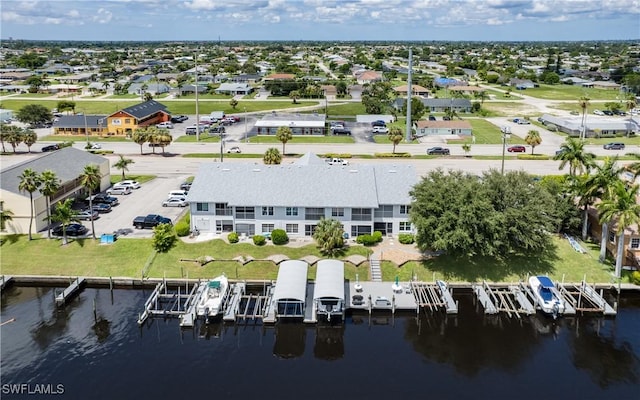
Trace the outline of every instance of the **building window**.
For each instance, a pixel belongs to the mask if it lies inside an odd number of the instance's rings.
[[[308,220],[319,220],[323,218],[324,218],[324,208],[306,208],[305,211],[305,219]]]
[[[615,243],[615,232],[609,231],[608,235],[608,239],[610,241],[608,242]]]
[[[399,231],[411,231],[411,223],[409,222],[399,222]]]
[[[239,219],[255,219],[255,211],[254,207],[236,207],[236,218]]]
[[[405,215],[409,214],[411,206],[409,205],[401,205],[400,208],[400,213],[401,215]]]
[[[314,233],[316,228],[316,225],[305,225],[305,236],[313,236]]]
[[[356,237],[362,235],[369,235],[372,233],[371,228],[372,230],[371,226],[367,225],[361,226],[355,225],[351,227],[351,235],[352,237]]]
[[[125,124],[130,124],[131,122],[131,120],[127,118],[125,120]]]
[[[286,210],[286,215],[289,216],[298,216],[298,208],[296,207],[287,207]]]
[[[297,234],[298,232],[298,224],[286,224],[286,232],[289,233]]]
[[[640,249],[640,238],[636,237],[632,237],[630,241],[630,248],[633,249]]]
[[[381,205],[380,207],[374,210],[374,217],[379,218],[389,218],[393,217],[393,206],[391,205]]]
[[[265,233],[269,233],[273,231],[274,229],[274,224],[262,224],[262,232]]]
[[[232,215],[232,209],[225,203],[216,203],[215,206],[215,214],[217,215],[221,215],[228,216]]]
[[[209,211],[209,204],[207,203],[196,203],[196,210],[199,211]]]
[[[372,217],[371,209],[363,208],[353,208],[352,211],[352,220],[355,221],[371,221]]]
[[[265,206],[263,207],[262,208],[262,216],[273,216],[274,214],[274,207],[270,206]]]
[[[332,217],[344,217],[344,208],[332,208]]]

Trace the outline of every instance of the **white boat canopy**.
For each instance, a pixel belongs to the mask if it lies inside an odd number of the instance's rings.
[[[337,260],[320,260],[317,264],[317,270],[315,282],[314,300],[325,299],[335,299],[344,300],[345,296],[344,269],[344,262]]]
[[[281,263],[279,269],[276,283],[273,298],[277,305],[277,315],[285,317],[303,317],[304,313],[306,298],[308,263],[298,260],[288,260]]]

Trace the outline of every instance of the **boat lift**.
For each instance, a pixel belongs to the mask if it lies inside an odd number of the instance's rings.
[[[189,282],[185,283],[184,292],[179,285],[176,289],[169,289],[164,278],[163,281],[157,284],[153,292],[145,303],[144,311],[140,314],[137,323],[142,326],[149,317],[155,317],[159,316],[166,317],[170,316],[180,318],[180,326],[185,327],[193,327],[195,319],[195,308],[197,301],[201,294],[200,285],[196,283],[189,291]]]

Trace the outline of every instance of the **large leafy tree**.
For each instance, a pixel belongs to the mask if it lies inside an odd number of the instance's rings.
[[[165,253],[171,249],[175,245],[177,238],[174,228],[171,224],[165,223],[157,225],[153,229],[154,233],[153,235],[152,242],[153,246],[156,251],[161,253]]]
[[[569,174],[573,176],[589,171],[594,166],[595,154],[587,152],[584,147],[584,142],[572,138],[568,138],[561,146],[559,150],[554,157],[554,160],[560,160],[561,162],[558,169],[562,170],[569,163]]]
[[[292,131],[289,127],[285,126],[282,126],[277,129],[276,133],[276,137],[283,145],[282,155],[285,155],[285,147],[286,143],[292,139]]]
[[[66,227],[73,222],[79,222],[77,215],[73,208],[73,200],[69,198],[65,200],[57,203],[52,216],[51,215],[51,220],[55,222],[59,222],[62,226],[63,238],[63,245],[66,245],[68,242],[66,232]]]
[[[627,186],[624,182],[620,181],[610,187],[608,194],[604,200],[596,205],[599,212],[600,220],[609,224],[616,223],[615,232],[617,235],[617,246],[615,270],[615,277],[621,278],[621,273],[624,254],[624,233],[627,228],[633,225],[640,223],[640,206],[637,202],[640,187],[637,185]]]
[[[41,178],[42,186],[39,191],[45,196],[46,200],[46,206],[47,236],[50,240],[51,236],[51,231],[50,226],[51,222],[50,209],[51,197],[60,190],[61,184],[61,180],[57,176],[52,170],[46,170],[41,173],[40,180]]]
[[[540,145],[542,141],[539,131],[535,130],[529,130],[525,138],[525,142],[531,146],[532,150],[532,155],[534,154],[534,150],[536,146]]]
[[[369,114],[382,114],[391,106],[391,102],[393,98],[393,92],[392,85],[388,82],[382,81],[384,82],[375,82],[365,87],[362,94],[362,103],[365,107],[365,111]]]
[[[413,97],[411,101],[411,120],[412,124],[420,120],[424,116],[426,109],[423,103],[419,97]],[[406,116],[407,108],[407,102],[405,101],[402,107],[401,112]]]
[[[81,185],[87,190],[89,198],[89,209],[93,209],[93,193],[97,190],[99,191],[101,180],[102,177],[98,166],[94,164],[90,164],[85,166],[83,172],[79,177]],[[91,220],[92,232],[93,239],[96,239],[95,230],[95,225],[93,217]]]
[[[114,162],[114,167],[121,170],[122,172],[122,180],[126,180],[125,174],[128,170],[128,166],[131,164],[135,163],[135,161],[131,159],[127,158],[126,159],[123,155],[119,155],[119,159],[115,164]]]
[[[45,85],[45,83],[42,77],[37,75],[33,75],[29,77],[25,80],[26,84],[30,85],[29,92],[32,93],[37,93],[41,87]]]
[[[393,146],[393,149],[392,153],[395,153],[396,146],[402,141],[403,137],[403,136],[402,132],[400,128],[396,126],[394,126],[389,129],[388,135],[388,139],[392,142]]]
[[[41,185],[41,177],[32,168],[26,168],[19,177],[19,182],[18,189],[21,191],[25,191],[29,193],[30,203],[30,211],[29,232],[28,236],[30,241],[32,240],[32,226],[34,215],[33,193],[36,192]]]
[[[76,103],[74,101],[66,100],[62,100],[57,103],[57,108],[59,112],[63,112],[68,111],[75,112]]]
[[[417,230],[416,241],[421,250],[440,250],[456,256],[471,256],[476,255],[500,258],[513,253],[534,254],[544,250],[550,243],[549,232],[553,231],[559,223],[553,212],[555,204],[552,196],[543,186],[533,180],[531,176],[523,172],[509,172],[504,175],[494,170],[484,173],[482,177],[457,171],[446,174],[441,170],[436,170],[429,173],[411,192],[413,199],[411,210],[411,219]]]
[[[313,237],[316,241],[321,252],[324,254],[330,255],[343,248],[344,245],[343,228],[339,220],[331,219],[327,219],[323,218],[318,223],[314,232]]]
[[[50,110],[46,107],[42,105],[38,104],[28,104],[17,111],[16,116],[17,120],[26,124],[38,124],[50,122],[53,118]]]
[[[271,148],[267,149],[263,157],[263,162],[268,165],[275,164],[280,164],[282,160],[282,157],[277,148]]]

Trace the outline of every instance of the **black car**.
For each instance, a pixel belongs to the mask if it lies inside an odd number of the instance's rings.
[[[88,230],[83,224],[73,223],[66,226],[65,230],[67,236],[81,236],[87,234]],[[63,227],[64,226],[60,225],[52,230],[53,235],[59,236],[63,236]]]
[[[217,125],[219,126],[214,126],[209,128],[209,133],[225,133],[226,131],[225,127],[223,126],[221,126]]]
[[[613,116],[614,114],[614,112],[610,110],[603,110],[603,113],[607,116]]]
[[[351,131],[349,129],[343,128],[337,128],[330,131],[334,134],[332,135],[351,135]]]
[[[180,115],[178,116],[172,116],[170,121],[173,123],[181,123],[189,119],[188,118],[188,117],[184,115]]]
[[[427,154],[430,155],[448,155],[450,154],[450,150],[448,148],[438,147],[433,147],[428,149],[427,150]]]
[[[107,194],[98,194],[93,197],[92,202],[96,204],[100,203],[104,203],[108,204],[112,206],[119,204],[119,200],[115,197],[106,195]],[[86,200],[88,203],[88,198]]]
[[[44,152],[48,152],[57,150],[60,148],[59,145],[55,144],[51,145],[48,145],[43,147],[41,151]]]
[[[436,117],[432,115],[429,115],[428,118],[429,121],[436,121]]]
[[[193,182],[184,182],[180,185],[180,189],[188,192],[191,187],[192,183]]]
[[[377,126],[386,126],[386,122],[382,120],[378,120],[371,122],[371,124],[372,127]]]

